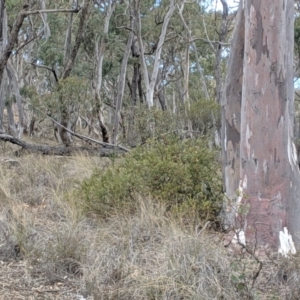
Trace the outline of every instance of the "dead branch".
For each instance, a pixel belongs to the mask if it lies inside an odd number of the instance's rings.
[[[99,141],[83,135],[79,134],[76,133],[72,131],[66,127],[62,125],[51,117],[49,116],[48,116],[54,123],[63,128],[68,132],[74,136],[82,140],[89,141],[100,145],[107,148],[119,148],[119,150],[121,150],[125,152],[130,152],[130,150],[129,149],[119,145],[116,145]]]
[[[108,157],[114,155],[124,154],[125,152],[124,150],[118,149],[111,147],[112,148],[94,147],[79,147],[71,146],[73,147],[58,146],[40,145],[28,143],[24,141],[9,135],[5,134],[0,134],[0,140],[14,144],[19,146],[23,149],[33,153],[40,153],[44,155],[56,155],[69,156],[77,152],[85,152],[91,155],[99,155],[103,157]]]
[[[55,70],[53,70],[55,69],[44,65],[37,64],[33,62],[31,62],[31,66],[32,64],[33,66],[46,69],[53,73],[56,83],[58,83],[58,78]]]
[[[73,9],[56,9],[40,10],[28,11],[21,13],[25,16],[31,15],[33,14],[50,13],[64,12],[65,13],[77,13],[82,9],[80,8],[77,8]]]

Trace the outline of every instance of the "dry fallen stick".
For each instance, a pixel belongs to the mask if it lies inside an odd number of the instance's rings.
[[[72,146],[68,147],[62,146],[55,146],[41,145],[31,144],[19,139],[9,135],[5,134],[0,134],[0,140],[14,144],[15,144],[31,152],[37,153],[41,153],[45,155],[70,155],[75,152],[87,152],[93,155],[99,155],[105,157],[110,156],[116,154],[123,154],[127,152],[123,149],[114,147],[78,147]]]

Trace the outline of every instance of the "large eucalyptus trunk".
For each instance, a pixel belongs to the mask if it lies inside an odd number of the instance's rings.
[[[293,32],[294,28],[293,1],[281,0],[246,0],[241,2],[233,40],[233,47],[226,82],[226,90],[223,103],[223,134],[224,179],[227,196],[230,200],[226,207],[227,221],[231,220],[236,232],[235,239],[244,244],[277,250],[283,254],[295,253],[300,244],[300,175],[297,163],[297,156],[293,142],[293,119],[294,99],[293,76],[293,46],[294,39]]]

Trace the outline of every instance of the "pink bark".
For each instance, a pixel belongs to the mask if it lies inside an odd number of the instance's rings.
[[[236,179],[228,172],[224,172],[225,180],[234,183],[230,186],[231,198],[233,189],[239,189],[241,196],[241,207],[248,208],[244,210],[237,209],[235,226],[245,233],[246,242],[275,249],[282,249],[283,245],[282,237],[286,237],[285,232],[291,233],[294,240],[299,247],[300,219],[300,200],[299,196],[300,182],[300,175],[297,163],[297,159],[293,144],[293,111],[294,101],[293,78],[293,1],[285,0],[245,0],[245,36],[243,68],[241,73],[239,65],[228,74],[227,89],[229,83],[236,84],[241,78],[237,79],[233,74],[242,74],[242,96],[240,118],[240,145],[236,142],[237,147],[232,150],[240,164],[240,170],[235,170],[239,176],[239,187]],[[234,129],[239,133],[239,128],[231,128],[224,138],[228,153],[229,139],[233,140]],[[228,108],[224,121],[229,122],[232,104]],[[292,247],[286,251],[293,252]],[[237,152],[241,152],[238,158]]]

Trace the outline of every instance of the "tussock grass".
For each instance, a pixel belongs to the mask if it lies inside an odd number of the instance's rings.
[[[8,299],[18,299],[27,288],[27,299],[111,299],[132,299],[136,300],[157,299],[175,300],[188,299],[299,299],[300,260],[298,256],[288,260],[275,256],[267,256],[262,259],[263,267],[257,278],[253,279],[259,267],[254,257],[243,251],[238,254],[223,246],[223,234],[213,232],[209,227],[201,229],[202,223],[193,216],[190,221],[186,215],[182,216],[178,213],[173,215],[169,213],[166,203],[155,201],[150,196],[132,195],[136,203],[134,213],[128,214],[121,213],[105,219],[96,218],[93,214],[85,215],[73,190],[80,186],[81,182],[91,176],[95,167],[105,170],[111,161],[107,159],[79,155],[70,158],[29,155],[21,157],[0,157],[0,293]],[[18,279],[16,269],[21,275]],[[49,293],[50,288],[56,291]]]
[[[181,229],[176,222],[165,217],[165,207],[155,204],[149,199],[139,199],[139,210],[133,218],[116,218],[110,221],[108,226],[99,228],[92,246],[93,251],[88,251],[86,275],[87,286],[93,295],[95,299],[217,299],[221,297],[232,296],[230,277],[224,276],[229,270],[230,265],[227,261],[225,251],[214,243],[209,235],[199,234],[191,229]]]

